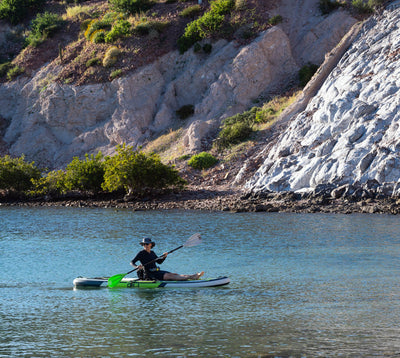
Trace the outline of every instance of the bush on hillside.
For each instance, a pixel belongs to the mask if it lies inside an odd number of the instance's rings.
[[[256,120],[256,114],[259,109],[254,106],[251,110],[241,113],[235,115],[231,117],[226,118],[223,122],[222,127],[217,139],[217,145],[219,149],[227,148],[248,139],[250,135],[253,131],[253,126]]]
[[[359,13],[366,14],[373,13],[375,7],[379,6],[382,2],[378,0],[352,0],[352,7],[356,9]]]
[[[149,0],[109,0],[110,5],[113,10],[131,15],[133,15],[142,11],[145,11],[149,9],[153,6],[153,2]]]
[[[63,20],[59,15],[47,12],[37,15],[35,19],[32,20],[31,25],[31,29],[28,37],[27,38],[27,44],[35,47],[43,42],[61,27]]]
[[[20,67],[16,65],[13,65],[8,69],[7,74],[7,79],[8,81],[12,81],[15,78],[21,74],[23,74],[25,71],[25,69]]]
[[[91,41],[96,44],[103,43],[105,43],[105,40],[107,33],[105,30],[97,30],[92,34],[91,39]]]
[[[209,3],[211,4],[211,8],[210,12],[212,12],[220,15],[224,15],[229,13],[234,9],[235,5],[235,1],[233,0],[216,0]]]
[[[32,180],[38,180],[41,176],[41,171],[35,166],[34,162],[26,162],[24,156],[17,158],[13,158],[7,155],[0,158],[0,189],[10,191],[23,192],[28,190],[32,188],[33,184]]]
[[[141,22],[135,26],[134,31],[137,34],[142,36],[147,35],[149,35],[153,33],[157,35],[163,31],[170,24],[168,21],[162,22],[164,21],[150,21],[144,20],[146,21]]]
[[[274,16],[268,20],[268,22],[270,25],[274,26],[282,22],[283,20],[283,19],[281,15],[278,15]]]
[[[111,43],[116,41],[117,39],[122,38],[131,34],[131,25],[128,20],[124,20],[122,19],[115,22],[112,26],[111,30],[106,34],[105,38],[105,42],[107,43]]]
[[[188,162],[188,165],[195,169],[196,169],[200,170],[207,169],[215,165],[218,161],[214,156],[207,152],[202,152],[200,153],[192,156]]]
[[[129,194],[134,192],[141,193],[147,190],[162,189],[173,187],[181,188],[186,182],[179,176],[178,171],[172,167],[163,164],[158,155],[154,153],[146,154],[141,151],[135,151],[132,146],[126,146],[125,144],[117,146],[117,154],[111,157],[107,157],[105,161],[105,169],[104,182],[102,186],[104,190],[113,191],[123,189]]]
[[[93,58],[89,59],[86,63],[86,67],[90,67],[94,66],[101,65],[102,62],[100,58]]]
[[[89,41],[94,42],[94,37],[96,33],[97,32],[101,30],[105,31],[109,31],[111,29],[113,21],[112,19],[95,19],[90,21],[88,25],[84,34],[86,39]]]
[[[200,5],[196,4],[197,5],[190,6],[184,9],[180,14],[181,17],[193,18],[197,16],[201,13],[202,10]]]
[[[212,35],[221,29],[222,26],[225,19],[225,15],[229,13],[233,9],[235,4],[234,0],[216,0],[211,2],[210,10],[205,13],[199,18],[193,21],[186,26],[184,34],[178,39],[178,46],[181,53],[186,51],[197,42]]]
[[[30,10],[40,10],[43,6],[45,4],[45,0],[0,0],[0,19],[3,19],[9,22],[13,25],[17,24],[24,20],[27,16]]]
[[[6,75],[9,70],[13,67],[12,63],[8,61],[9,62],[7,62],[0,64],[0,77],[2,77]]]

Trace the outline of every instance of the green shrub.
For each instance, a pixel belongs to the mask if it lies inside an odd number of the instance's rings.
[[[101,191],[104,180],[105,167],[103,161],[103,156],[100,151],[96,156],[86,154],[85,159],[81,161],[78,157],[74,157],[71,163],[66,168],[64,185],[69,190],[75,190],[88,191],[96,193]]]
[[[111,72],[110,77],[112,81],[114,79],[121,76],[122,74],[122,70],[120,69],[116,69],[118,70],[113,70],[115,71]]]
[[[94,19],[96,20],[91,20],[84,34],[86,39],[93,42],[94,37],[97,31],[101,30],[105,31],[109,31],[111,29],[113,21],[112,19],[104,19],[106,20],[100,19]]]
[[[86,31],[88,28],[90,24],[93,20],[91,19],[87,19],[83,21],[82,21],[80,25],[80,30],[84,32],[86,32]]]
[[[188,162],[189,163],[187,164],[195,169],[203,170],[201,169],[207,169],[215,165],[218,161],[214,156],[207,152],[202,152],[200,153],[192,156]]]
[[[324,15],[328,14],[336,9],[340,6],[340,3],[338,1],[334,0],[319,0],[319,8],[323,15]]]
[[[17,24],[26,18],[30,11],[39,9],[45,4],[45,0],[0,0],[0,19],[3,19],[9,22],[13,25]]]
[[[128,14],[133,15],[142,11],[145,11],[149,9],[153,6],[153,2],[149,0],[109,0],[109,4],[110,4],[112,9],[116,11]]]
[[[385,0],[368,0],[368,4],[370,8],[374,9],[384,4],[385,2]]]
[[[199,18],[193,21],[186,26],[184,33],[178,40],[178,48],[182,54],[197,42],[204,38],[211,36],[221,29],[222,26],[225,19],[225,14],[229,13],[234,7],[235,2],[232,0],[216,0],[211,3],[210,10],[205,13]]]
[[[10,67],[8,71],[7,72],[7,79],[8,81],[12,81],[15,78],[21,74],[25,72],[24,68],[20,68],[20,67],[16,65],[11,67]]]
[[[184,105],[176,111],[176,113],[182,121],[186,119],[194,114],[194,106],[192,105]]]
[[[92,34],[91,39],[91,41],[96,44],[103,43],[107,42],[105,40],[107,34],[106,30],[97,30]]]
[[[100,58],[91,58],[93,59],[89,59],[86,63],[86,67],[97,66],[97,65],[101,65],[102,62]]]
[[[105,37],[105,41],[106,43],[110,43],[114,42],[118,39],[130,35],[131,31],[131,24],[126,20],[117,20],[112,26],[111,32],[110,30]]]
[[[45,195],[56,196],[67,190],[64,184],[65,182],[65,172],[61,170],[56,171],[52,171],[48,173],[44,176],[38,179],[32,179],[33,189],[28,193],[32,196],[40,196]]]
[[[161,189],[172,187],[176,187],[180,188],[186,183],[179,175],[178,171],[172,167],[163,164],[158,156],[154,153],[146,154],[141,151],[135,151],[132,146],[126,146],[125,144],[117,146],[117,154],[111,157],[107,157],[105,163],[105,179],[102,186],[104,190],[113,191],[123,189],[129,194],[136,192],[140,193],[146,190]]]
[[[282,22],[283,20],[282,16],[281,15],[277,15],[275,16],[274,16],[268,20],[268,23],[273,26],[277,25],[277,24]]]
[[[211,11],[204,14],[198,24],[198,29],[200,38],[205,38],[210,35],[214,33],[220,29],[225,18],[225,16],[224,15],[217,12],[216,12]]]
[[[38,14],[36,18],[31,22],[31,30],[27,39],[27,44],[35,47],[43,42],[56,31],[60,28],[63,22],[62,18],[59,15],[47,12],[42,14]]]
[[[0,189],[7,190],[12,190],[18,192],[23,192],[28,190],[32,188],[33,186],[32,180],[38,180],[41,176],[41,171],[35,166],[34,162],[26,162],[24,156],[17,158],[13,158],[7,155],[0,158]]]
[[[299,71],[299,77],[300,85],[303,87],[309,82],[315,73],[318,69],[319,66],[311,63],[308,64],[303,66]]]
[[[192,157],[188,154],[185,154],[181,156],[176,159],[183,161],[181,160],[185,160],[185,161],[189,159],[190,158]]]
[[[247,139],[252,132],[253,131],[252,127],[249,123],[245,122],[237,122],[227,126],[226,126],[220,131],[219,136],[221,140],[220,144],[222,148],[226,148],[234,144],[237,144]]]
[[[13,66],[11,62],[7,62],[0,64],[0,77],[2,77],[6,75],[7,73]]]
[[[211,8],[210,12],[215,13],[219,15],[224,15],[230,13],[231,11],[235,6],[235,1],[233,0],[216,0],[211,2]]]
[[[366,1],[362,0],[352,0],[352,7],[356,9],[359,13],[372,13],[373,11],[373,5],[371,5],[375,2]]]
[[[202,10],[200,5],[197,4],[197,5],[190,6],[184,9],[180,14],[181,17],[193,18],[197,16],[201,13]]]
[[[161,33],[169,24],[168,22],[154,21],[146,21],[139,24],[135,27],[134,31],[136,34],[144,36],[145,35],[149,35],[151,32],[156,31],[157,33]]]
[[[259,109],[254,106],[251,110],[241,113],[235,115],[231,117],[226,118],[223,122],[221,130],[218,136],[217,144],[220,149],[227,148],[233,145],[241,142],[248,139],[250,135],[253,131],[253,126],[256,120],[256,116]]]

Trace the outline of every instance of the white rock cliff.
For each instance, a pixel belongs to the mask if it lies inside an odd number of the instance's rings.
[[[263,164],[255,175],[245,186],[253,191],[309,191],[321,184],[333,184],[337,186],[346,184],[365,183],[370,180],[374,180],[381,184],[390,183],[395,191],[400,176],[400,7],[393,4],[386,11],[369,19],[363,26],[356,40],[344,55],[305,110],[291,120],[288,126],[268,152]]]

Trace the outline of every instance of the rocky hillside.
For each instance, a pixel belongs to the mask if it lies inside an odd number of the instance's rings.
[[[177,35],[170,34],[173,41],[166,44],[164,37],[145,36],[118,43],[123,55],[111,69],[98,66],[83,69],[90,56],[99,55],[109,46],[104,43],[96,47],[82,35],[77,22],[71,21],[68,34],[56,35],[35,49],[27,49],[14,60],[26,68],[26,72],[14,80],[0,84],[0,128],[2,140],[2,152],[17,156],[24,153],[28,159],[48,168],[64,167],[74,157],[101,150],[104,154],[112,154],[116,145],[123,142],[136,146],[149,144],[163,134],[172,133],[170,159],[208,148],[223,118],[246,110],[254,105],[283,92],[296,82],[299,68],[308,62],[320,64],[323,60],[325,53],[335,46],[357,20],[343,8],[323,16],[318,7],[318,0],[282,1],[248,1],[249,12],[242,10],[235,15],[238,19],[251,17],[253,31],[249,41],[241,41],[235,36],[218,40],[210,38],[200,44],[212,42],[212,53],[196,52],[191,49],[182,55],[176,48]],[[150,16],[161,15],[175,21],[179,8],[189,4],[177,2],[173,7],[167,2],[151,10]],[[193,105],[194,114],[182,121],[175,112],[186,105]],[[275,26],[268,24],[268,19],[280,14],[283,21]],[[152,41],[153,47],[140,47],[140,42]],[[95,8],[101,11],[106,4],[98,2]],[[116,70],[121,70],[113,81],[109,77]],[[58,41],[62,39],[63,52],[59,53]],[[238,29],[239,33],[249,29],[247,25]],[[186,25],[179,22],[175,29]]]
[[[400,117],[400,31],[398,25],[400,21],[400,1],[390,3],[385,11],[370,18],[362,26],[358,36],[325,81],[322,86],[303,111],[290,119],[287,126],[264,154],[263,164],[256,174],[247,184],[247,188],[254,192],[283,191],[312,192],[323,191],[334,197],[347,196],[354,193],[360,197],[368,198],[373,190],[389,195],[399,196],[400,160],[400,137],[399,133]]]

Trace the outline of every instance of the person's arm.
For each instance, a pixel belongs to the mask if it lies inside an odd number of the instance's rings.
[[[143,266],[141,263],[138,267],[136,264],[137,261],[141,261],[140,258],[141,255],[139,254],[142,252],[139,252],[135,257],[135,258],[131,260],[130,264],[134,267],[140,269],[144,268],[143,267]]]
[[[165,252],[156,262],[160,264],[164,262],[168,254],[168,252]]]

